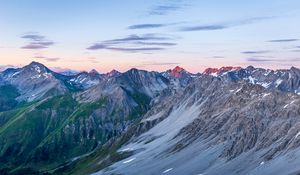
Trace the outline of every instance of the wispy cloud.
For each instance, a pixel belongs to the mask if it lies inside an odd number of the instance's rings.
[[[123,38],[119,38],[110,40],[103,41],[106,43],[112,43],[116,44],[115,43],[123,42],[140,41],[147,41],[151,40],[160,41],[171,40],[175,39],[171,36],[159,34],[149,33],[151,34],[145,34],[141,35],[133,34]]]
[[[49,47],[50,46],[56,44],[53,41],[46,39],[46,37],[42,35],[40,35],[36,33],[31,33],[29,34],[25,34],[21,36],[21,38],[26,39],[30,42],[29,43],[21,47],[23,49],[44,49]]]
[[[42,59],[49,62],[55,62],[60,60],[62,58],[54,57],[48,57],[37,54],[37,55],[32,58],[41,59]]]
[[[240,53],[245,54],[251,54],[249,55],[254,54],[261,54],[270,53],[270,51],[266,50],[261,50],[259,51],[245,51]]]
[[[214,56],[211,58],[215,58],[219,59],[222,58],[226,58],[223,56]]]
[[[169,41],[175,41],[175,37],[167,35],[155,34],[150,34],[138,35],[134,34],[136,35],[130,35],[123,38],[119,38],[110,40],[106,40],[101,42],[98,42],[93,44],[86,49],[91,50],[108,50],[125,52],[129,52],[133,53],[140,52],[159,51],[167,49],[167,47],[173,46],[177,44],[178,43],[172,42]]]
[[[159,47],[146,47],[132,48],[112,47],[108,47],[107,49],[116,51],[131,52],[137,52],[152,51],[156,51],[165,50],[165,48]]]
[[[184,27],[180,28],[180,31],[207,31],[220,30],[228,28],[230,26],[220,25],[202,25],[198,26],[192,26]]]
[[[245,25],[255,23],[260,21],[267,20],[275,18],[276,17],[255,17],[253,18],[249,18],[241,20],[234,21],[228,22],[222,22],[213,24],[203,25],[193,25],[180,27],[178,30],[181,31],[185,32],[200,31],[210,31],[221,30],[233,27]]]
[[[150,15],[165,15],[173,11],[176,11],[182,8],[179,4],[167,4],[163,5],[160,5],[152,7],[149,12]]]
[[[174,65],[178,65],[181,63],[175,62],[145,62],[140,64],[143,66],[167,66]]]
[[[286,42],[292,42],[299,41],[299,39],[278,39],[274,40],[270,40],[266,42],[273,42],[277,43]]]
[[[161,3],[153,6],[149,9],[148,14],[151,15],[166,15],[172,12],[180,10],[190,5],[192,3],[186,0],[163,0],[165,1],[161,1]]]
[[[300,60],[300,58],[296,58],[284,59],[285,60],[280,59],[276,59],[271,57],[269,58],[265,57],[265,58],[252,57],[250,58],[245,59],[250,62],[283,62],[281,61],[290,62],[299,62]]]
[[[21,38],[28,39],[35,41],[41,41],[45,40],[45,36],[43,36],[38,34],[32,33],[34,34],[25,34],[22,36],[21,37]]]
[[[96,50],[105,49],[109,46],[104,44],[98,43],[96,43],[92,45],[87,48],[89,50]]]
[[[247,61],[252,62],[268,62],[279,61],[276,59],[272,59],[264,58],[250,57],[252,58],[247,58]]]
[[[127,28],[130,29],[145,29],[154,28],[158,28],[167,26],[167,24],[138,24],[136,25],[132,25]]]
[[[154,46],[152,45],[161,46],[173,46],[177,45],[177,43],[171,42],[144,42],[140,41],[138,42],[134,42],[134,43],[139,45],[143,45]]]

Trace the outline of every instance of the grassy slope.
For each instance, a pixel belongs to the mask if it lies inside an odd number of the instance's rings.
[[[130,152],[120,153],[116,151],[123,145],[128,142],[130,138],[134,135],[141,117],[148,109],[150,101],[149,97],[143,94],[139,93],[130,93],[128,90],[127,93],[140,105],[135,108],[130,116],[131,119],[136,119],[129,129],[119,137],[111,139],[110,141],[90,154],[82,157],[77,160],[63,165],[58,168],[54,169],[55,170],[48,171],[48,173],[60,175],[70,175],[68,174],[77,175],[81,175],[90,174],[101,170],[111,165],[116,162],[126,158],[132,154]]]
[[[4,86],[0,86],[0,111],[4,111],[9,110],[14,108],[19,103],[14,99],[20,95],[18,91],[14,86],[8,85],[2,85]]]
[[[93,131],[96,136],[96,140],[82,140],[82,131],[79,129],[86,126],[82,122],[94,113],[95,110],[106,107],[106,98],[93,103],[88,103],[80,104],[73,99],[71,94],[61,96],[57,96],[49,99],[20,106],[15,109],[0,113],[0,174],[7,172],[18,174],[33,174],[37,171],[46,171],[69,161],[70,158],[85,154],[94,150],[100,143],[104,143],[114,135],[108,133],[101,130]],[[127,155],[120,155],[114,151],[124,142],[120,140],[117,145],[102,148],[94,153],[90,159],[81,164],[76,165],[76,172],[83,173],[83,171],[91,172],[100,169],[121,158]],[[132,111],[126,118],[129,120],[134,120],[138,118],[147,111],[150,100],[150,98],[140,93],[133,93],[127,92],[138,105]],[[100,166],[93,167],[93,162],[98,160],[107,155],[111,156]],[[65,128],[69,125],[75,125],[75,133],[72,135],[65,133]],[[123,122],[118,119],[120,117],[116,111],[112,116],[105,116],[111,119],[114,123]],[[15,91],[7,92],[7,88],[3,88],[1,91],[11,98],[18,95]],[[1,120],[5,121],[1,126]],[[113,109],[117,111],[121,109]]]

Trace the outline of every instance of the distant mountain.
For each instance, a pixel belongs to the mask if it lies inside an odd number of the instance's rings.
[[[87,89],[100,83],[102,77],[101,76],[97,71],[92,71],[90,72],[82,72],[74,76],[73,76],[68,80],[67,81],[70,85],[77,88],[78,89],[82,90]]]
[[[17,99],[20,101],[32,101],[38,99],[44,98],[48,96],[63,94],[67,91],[67,89],[62,82],[55,77],[56,73],[55,73],[43,65],[36,62],[32,62],[32,63],[22,68],[12,69],[8,69],[0,74],[4,84],[9,84],[14,86],[20,91],[20,95]]]
[[[116,70],[113,70],[105,74],[106,77],[115,77],[121,75],[121,73],[120,72]]]
[[[77,74],[81,72],[79,71],[70,69],[57,67],[51,67],[50,69],[55,72],[60,74],[68,76],[72,76]]]
[[[272,70],[268,69],[256,68],[250,66],[246,68],[240,68],[232,69],[228,71],[222,71],[220,72],[215,75],[225,80],[232,81],[238,81],[245,80],[249,82],[249,83],[256,84],[260,85],[268,89],[277,89],[281,91],[288,92],[300,93],[300,70],[294,67],[290,69],[282,70]]]
[[[0,66],[0,72],[5,71],[7,69],[13,68],[17,68],[17,66],[11,65],[2,65],[4,66]]]
[[[233,71],[237,71],[243,68],[239,67],[236,67],[228,66],[227,67],[215,68],[208,68],[202,73],[206,75],[211,75],[216,76],[220,75],[224,73],[232,72]]]

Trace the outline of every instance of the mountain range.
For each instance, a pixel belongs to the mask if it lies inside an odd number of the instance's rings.
[[[202,73],[193,74],[180,67],[160,72],[131,69],[123,73],[113,70],[109,73],[101,74],[95,70],[88,72],[68,72],[58,73],[37,62],[33,62],[21,68],[8,68],[0,73],[0,174],[121,174],[232,174],[300,174],[300,70],[294,67],[283,70],[271,70],[249,66],[245,68],[239,67],[208,68]]]

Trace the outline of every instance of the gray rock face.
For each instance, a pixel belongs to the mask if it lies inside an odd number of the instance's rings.
[[[68,78],[67,83],[71,86],[76,88],[77,89],[82,90],[86,90],[96,85],[100,84],[103,79],[99,73],[94,71],[90,71],[92,72],[82,72],[74,76]]]
[[[300,97],[293,93],[287,93],[279,91],[271,91],[259,85],[255,85],[245,81],[227,82],[222,79],[209,76],[203,76],[191,84],[184,90],[154,106],[144,117],[140,124],[137,134],[124,146],[118,151],[129,150],[135,154],[126,159],[116,163],[108,168],[95,174],[137,174],[142,171],[146,174],[269,174],[276,174],[277,170],[281,174],[287,174],[299,172],[300,162],[299,150],[300,140]],[[286,163],[293,160],[293,164]]]

